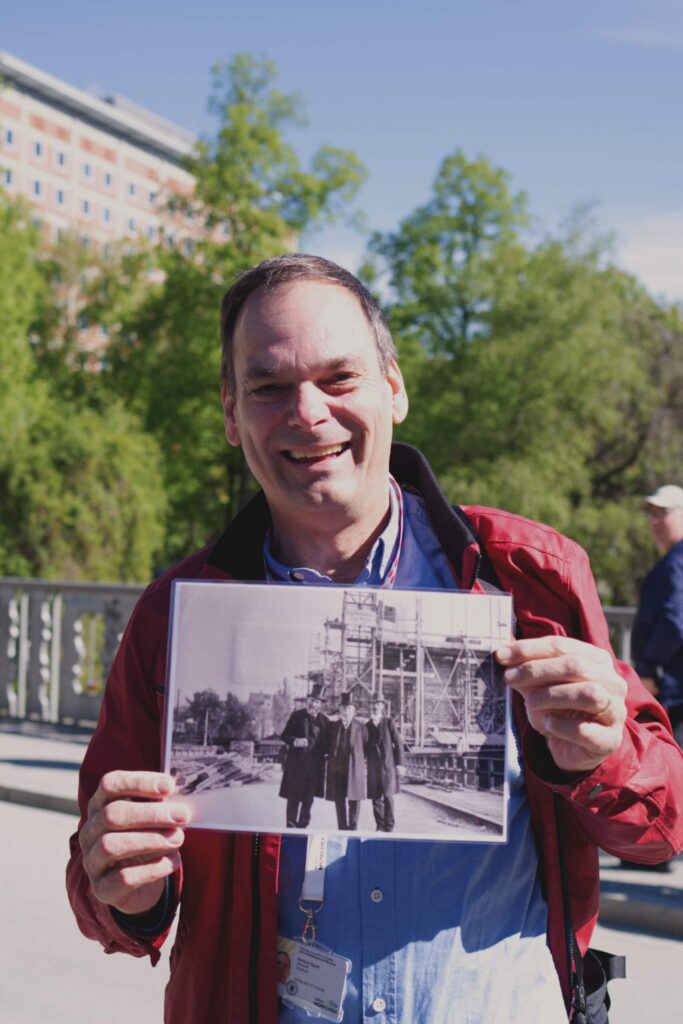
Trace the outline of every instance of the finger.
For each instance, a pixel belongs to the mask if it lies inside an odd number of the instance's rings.
[[[617,701],[615,697],[604,685],[591,681],[574,683],[564,683],[539,687],[529,690],[525,695],[527,711],[538,713],[547,711],[588,716],[594,718],[615,715]]]
[[[100,901],[125,911],[126,907],[142,888],[159,882],[179,869],[181,865],[180,853],[174,852],[140,863],[131,863],[118,866],[107,872],[93,883],[93,890]],[[150,906],[154,905],[157,899],[152,899]]]
[[[114,867],[121,862],[137,862],[142,863],[172,853],[180,847],[184,840],[184,832],[180,827],[166,831],[132,832],[109,832],[101,836],[84,857],[84,867],[91,881],[97,880]]]
[[[186,825],[190,819],[190,808],[185,804],[172,801],[146,802],[135,802],[131,800],[119,800],[106,804],[86,820],[79,834],[79,843],[85,855],[103,835],[112,832],[146,831],[156,829],[171,830],[177,826]]]
[[[172,793],[175,788],[175,781],[173,777],[159,772],[128,772],[119,770],[110,772],[103,776],[87,807],[95,812],[107,803],[124,797],[153,800],[160,800]]]
[[[585,754],[603,758],[617,750],[621,742],[622,729],[623,723],[607,726],[594,720],[563,716],[551,713],[546,713],[542,716],[544,733],[551,744],[554,739],[568,742],[582,750]]]
[[[553,658],[573,654],[578,655],[583,654],[597,658],[602,661],[604,656],[612,663],[608,652],[589,643],[570,637],[555,635],[551,635],[540,637],[509,641],[494,653],[499,663],[508,666],[515,666],[530,660]]]
[[[592,679],[599,685],[608,687],[616,692],[625,692],[625,685],[614,669],[611,660],[596,658],[589,654],[582,653],[565,655],[546,659],[531,660],[505,669],[503,676],[506,685],[523,692],[527,689],[559,682],[579,682]]]

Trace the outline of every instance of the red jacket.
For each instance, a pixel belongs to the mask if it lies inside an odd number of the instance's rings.
[[[683,799],[683,754],[672,739],[666,715],[628,666],[616,663],[628,686],[628,716],[621,748],[591,773],[570,782],[553,764],[542,737],[528,725],[522,700],[515,695],[514,710],[521,737],[529,800],[549,908],[548,939],[566,998],[569,976],[553,792],[561,795],[572,921],[582,952],[588,946],[599,908],[598,847],[630,860],[655,863],[673,856],[683,848],[683,818],[676,807]],[[165,1004],[165,1024],[275,1024],[277,1016],[275,966],[279,837],[189,830],[182,849],[183,873],[174,877],[174,902],[181,906]],[[394,445],[391,470],[400,483],[422,493],[435,530],[451,562],[457,587],[479,589],[478,576],[487,577],[474,528],[503,588],[513,593],[519,633],[527,638],[551,633],[574,636],[609,650],[608,631],[585,552],[550,528],[505,512],[479,507],[451,509],[423,457],[408,446]],[[158,769],[160,764],[160,721],[166,678],[166,644],[171,583],[175,578],[263,579],[262,541],[269,521],[268,505],[260,494],[231,524],[216,544],[195,554],[151,584],[132,614],[108,681],[97,728],[82,765],[79,793],[82,814],[103,773],[115,769]],[[150,939],[134,936],[116,924],[109,908],[94,898],[83,869],[76,835],[66,876],[69,896],[82,932],[101,942],[107,952],[123,951],[157,961],[168,930]]]

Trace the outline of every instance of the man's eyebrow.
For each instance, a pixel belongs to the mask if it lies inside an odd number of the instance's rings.
[[[262,380],[268,380],[277,376],[282,370],[281,364],[273,363],[255,363],[247,366],[243,375],[243,383],[250,384]],[[337,372],[341,370],[353,368],[357,364],[357,360],[351,356],[341,356],[321,363],[316,366],[316,374],[323,375]]]

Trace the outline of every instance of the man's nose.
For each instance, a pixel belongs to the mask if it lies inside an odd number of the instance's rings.
[[[298,387],[294,393],[289,419],[290,425],[306,429],[326,420],[329,414],[325,395],[313,382],[307,382]]]

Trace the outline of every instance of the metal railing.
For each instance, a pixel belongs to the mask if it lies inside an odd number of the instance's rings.
[[[97,721],[101,695],[107,675],[130,614],[144,587],[136,584],[99,584],[13,578],[0,578],[0,718],[91,726]],[[635,610],[627,607],[605,608],[614,650],[620,659],[629,662],[631,627]]]

